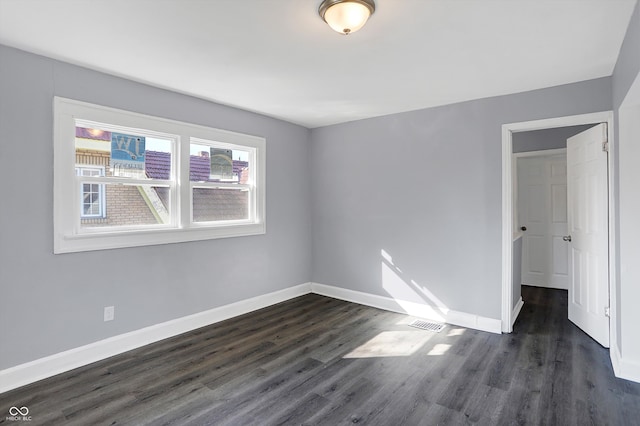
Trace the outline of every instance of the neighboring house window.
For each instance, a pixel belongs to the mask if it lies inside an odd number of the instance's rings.
[[[265,233],[265,139],[257,137],[138,114],[55,97],[54,180],[54,252],[59,253],[188,241],[259,234]]]
[[[80,187],[80,195],[81,199],[80,204],[80,218],[105,218],[105,208],[104,185],[96,183],[85,182],[81,182]],[[76,166],[76,176],[89,177],[104,176],[104,167],[80,166]]]

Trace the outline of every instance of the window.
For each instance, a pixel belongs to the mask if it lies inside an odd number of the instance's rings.
[[[143,115],[55,97],[54,174],[54,252],[59,253],[146,245],[261,234],[265,232],[265,142],[263,138]]]
[[[105,212],[104,185],[96,183],[82,182],[80,185],[80,195],[81,199],[80,206],[80,215],[81,219],[94,218],[105,218]],[[92,177],[104,175],[104,168],[92,166],[80,166],[76,166],[76,175],[85,177],[88,176]]]
[[[192,216],[192,223],[206,223],[224,220],[248,220],[251,213],[251,169],[249,165],[256,162],[252,159],[255,155],[254,150],[231,144],[223,144],[200,139],[192,139],[190,146],[190,176]]]

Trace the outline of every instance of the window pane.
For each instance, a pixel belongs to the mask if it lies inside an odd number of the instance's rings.
[[[83,184],[82,216],[102,216],[101,189],[101,185],[97,184]]]
[[[148,185],[135,185],[99,184],[88,186],[95,187],[104,186],[106,210],[104,217],[96,218],[81,217],[81,228],[120,226],[170,224],[170,193],[168,187],[160,187]],[[91,210],[95,204],[99,204],[102,195],[96,193],[94,198],[94,193],[86,193],[82,204],[83,210],[87,209]],[[88,184],[83,184],[84,188]]]
[[[200,222],[230,220],[245,220],[249,218],[249,192],[245,190],[220,188],[211,189],[207,188],[193,188],[193,222]]]
[[[79,175],[82,176],[101,176],[102,174],[102,169],[98,168],[80,168],[80,172]]]
[[[250,155],[250,150],[220,148],[204,145],[192,143],[190,151],[190,180],[196,182],[210,182],[247,183],[250,177],[250,165],[249,161]]]
[[[138,179],[171,179],[172,143],[170,139],[106,131],[106,130],[76,126],[75,150],[76,154],[76,164],[91,165],[104,167],[106,176],[128,177]],[[98,176],[92,172],[83,170],[81,176]]]

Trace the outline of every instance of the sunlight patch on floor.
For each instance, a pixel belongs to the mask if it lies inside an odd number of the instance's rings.
[[[453,328],[455,329],[451,329],[448,333],[447,336],[451,337],[456,336],[460,336],[464,334],[465,333],[465,329],[461,328]]]
[[[384,331],[344,356],[344,358],[364,358],[387,357],[410,356],[420,349],[434,334],[426,333],[422,331]]]
[[[430,356],[439,356],[443,355],[450,349],[451,345],[447,344],[436,344],[431,351],[427,354]]]

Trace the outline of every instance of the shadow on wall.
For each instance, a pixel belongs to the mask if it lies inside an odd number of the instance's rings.
[[[398,305],[401,310],[408,314],[441,322],[445,322],[450,309],[434,294],[425,286],[418,283],[402,270],[400,266],[395,264],[392,257],[386,250],[381,249],[381,275],[382,287]]]

